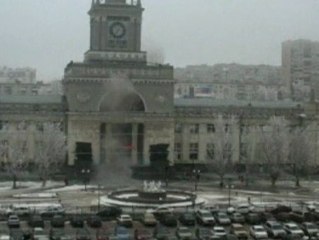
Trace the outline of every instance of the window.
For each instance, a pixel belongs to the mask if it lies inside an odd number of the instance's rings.
[[[215,145],[212,143],[207,143],[206,151],[207,159],[212,160],[214,159],[215,149]]]
[[[192,160],[197,160],[198,158],[198,143],[190,143],[189,155],[189,159]]]
[[[175,133],[182,133],[182,124],[180,123],[176,123],[175,126]]]
[[[199,130],[199,124],[193,124],[191,125],[190,126],[190,133],[193,134],[198,134]]]
[[[224,127],[225,132],[228,132],[229,130],[229,124],[225,124],[225,129]]]
[[[177,160],[181,160],[181,143],[175,143],[175,159]]]
[[[207,124],[207,133],[214,133],[215,131],[215,125],[213,124]]]

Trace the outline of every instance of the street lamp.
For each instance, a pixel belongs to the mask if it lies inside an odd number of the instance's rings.
[[[230,208],[231,204],[231,188],[234,186],[230,183],[232,183],[232,179],[230,178],[228,178],[228,205]]]
[[[198,181],[199,183],[200,177],[200,170],[198,169],[193,169],[194,182],[195,192],[197,191]]]
[[[83,178],[84,185],[85,187],[85,191],[87,191],[87,184],[89,181],[89,176],[91,171],[89,170],[91,169],[82,169],[81,171]]]

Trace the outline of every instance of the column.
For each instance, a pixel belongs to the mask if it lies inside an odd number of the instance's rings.
[[[105,153],[106,163],[111,163],[111,156],[112,150],[111,152],[112,144],[112,124],[106,124],[106,129],[105,134],[106,132],[105,139]]]
[[[132,146],[131,153],[132,163],[133,165],[137,165],[138,163],[137,149],[138,135],[138,125],[137,123],[133,123],[132,126],[132,144],[131,142]]]

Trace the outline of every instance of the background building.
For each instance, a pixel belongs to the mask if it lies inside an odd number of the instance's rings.
[[[312,41],[308,40],[298,39],[300,40],[293,40],[286,41],[282,43],[282,64],[283,78],[287,87],[290,92],[293,99],[298,101],[303,100],[307,101],[308,100],[316,98],[317,100],[319,97],[319,91],[318,87],[319,81],[319,42]]]

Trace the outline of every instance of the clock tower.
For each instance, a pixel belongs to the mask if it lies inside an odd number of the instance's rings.
[[[129,61],[131,56],[132,57],[138,56],[139,61],[140,60],[146,61],[146,54],[141,52],[141,29],[143,8],[140,1],[134,1],[130,0],[132,4],[127,4],[126,0],[92,0],[92,6],[89,12],[90,18],[90,50],[85,55],[85,61],[106,60],[112,60],[113,53],[122,53],[123,56],[127,56]],[[138,55],[133,55],[128,53],[142,53]],[[112,53],[108,55],[106,52]],[[125,59],[122,56],[122,61]]]
[[[164,144],[169,146],[169,159],[172,160],[174,143],[172,136],[174,132],[174,121],[173,117],[174,107],[174,90],[173,67],[167,64],[156,64],[147,62],[147,53],[141,50],[141,31],[143,7],[140,0],[92,0],[91,8],[88,13],[90,17],[90,48],[84,55],[84,62],[70,62],[65,69],[63,83],[65,98],[67,105],[67,124],[69,152],[68,157],[69,165],[77,165],[84,168],[81,164],[91,161],[96,164],[102,163],[107,164],[121,163],[122,159],[131,159],[128,165],[149,164],[150,160],[150,146],[158,144]],[[125,157],[117,158],[120,152]]]

